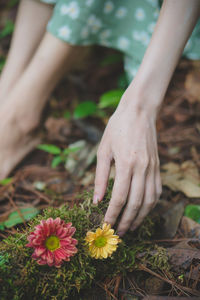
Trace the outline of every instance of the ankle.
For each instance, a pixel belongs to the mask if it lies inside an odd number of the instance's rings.
[[[27,112],[27,114],[16,117],[16,121],[21,131],[25,134],[27,134],[34,130],[38,127],[40,120],[39,116],[37,116],[33,114],[28,114]]]
[[[26,135],[30,133],[38,127],[40,120],[39,116],[32,113],[30,114],[29,112],[23,113],[24,112],[19,112],[16,110],[12,111],[10,111],[7,115],[7,125],[8,123],[11,127],[12,128],[18,128],[18,130],[22,135]]]

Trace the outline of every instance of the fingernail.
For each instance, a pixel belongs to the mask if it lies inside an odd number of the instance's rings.
[[[93,204],[97,204],[99,200],[99,197],[96,195],[94,195],[93,200]]]
[[[121,237],[126,233],[122,231],[119,232],[117,232],[117,235]]]

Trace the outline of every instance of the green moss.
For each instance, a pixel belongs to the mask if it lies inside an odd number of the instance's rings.
[[[169,258],[167,254],[166,249],[160,246],[156,245],[155,245],[152,251],[147,252],[147,254],[144,259],[151,267],[151,269],[155,270],[159,269],[163,271],[169,271],[170,269]]]
[[[84,201],[79,207],[75,206],[70,209],[66,204],[59,208],[49,208],[44,211],[43,215],[39,215],[30,222],[24,232],[19,232],[13,236],[9,236],[7,239],[0,243],[0,282],[1,288],[0,295],[0,299],[4,300],[9,299],[33,299],[61,299],[75,299],[80,291],[89,288],[95,280],[103,280],[105,276],[112,277],[120,272],[125,275],[129,271],[134,270],[135,266],[135,258],[137,253],[153,246],[145,243],[153,233],[155,224],[151,219],[147,218],[141,227],[134,233],[127,233],[118,247],[117,251],[113,253],[112,257],[104,260],[96,260],[91,258],[84,240],[88,230],[94,230],[101,225],[110,199],[113,182],[110,182],[108,189],[103,201],[98,206],[92,205],[92,192],[83,194]],[[47,219],[50,217],[54,218],[59,217],[66,222],[71,222],[77,228],[74,236],[78,241],[78,253],[68,262],[64,262],[60,268],[38,265],[36,261],[31,258],[33,250],[25,246],[27,243],[27,236],[42,219]],[[162,266],[162,263],[158,259],[158,264]]]

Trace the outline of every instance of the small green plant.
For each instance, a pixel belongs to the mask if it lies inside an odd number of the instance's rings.
[[[7,36],[12,34],[14,30],[14,24],[11,20],[7,20],[7,21],[4,27],[0,32],[0,39],[7,37]]]
[[[15,6],[19,3],[19,0],[10,0],[7,5],[8,5],[8,8],[11,8]]]
[[[54,157],[51,163],[51,167],[54,168],[58,166],[59,164],[63,163],[63,164],[65,163],[67,159],[69,154],[77,151],[81,148],[79,147],[69,147],[63,150],[57,146],[50,144],[41,144],[36,147],[41,150],[51,154],[55,156]]]
[[[83,101],[78,104],[75,108],[72,114],[69,110],[66,110],[62,116],[68,120],[72,119],[81,119],[89,117],[105,117],[106,113],[100,108],[99,108],[97,104],[93,101],[87,100],[89,101]]]
[[[114,54],[110,54],[103,58],[103,59],[100,64],[102,67],[115,64],[118,63],[124,62],[123,61],[123,55],[120,53],[112,53]]]
[[[200,224],[200,205],[198,205],[190,204],[185,207],[184,215]]]
[[[12,179],[13,178],[10,177],[6,178],[2,180],[0,180],[0,185],[5,185],[9,184],[12,180]]]
[[[65,110],[63,116],[65,119],[70,120],[71,118],[71,112],[69,110]]]
[[[178,276],[178,280],[182,285],[184,282],[185,276],[186,275],[182,274]]]
[[[125,90],[128,86],[128,81],[126,73],[122,73],[122,75],[121,73],[118,79],[117,84],[119,89],[123,89]]]
[[[6,61],[4,57],[0,57],[0,72],[1,72],[4,66]]]
[[[24,222],[24,221],[28,221],[35,217],[40,211],[37,208],[33,207],[26,207],[20,209],[20,215],[18,211],[14,211],[10,213],[6,221],[0,223],[0,230],[4,230],[4,228],[10,228],[18,224],[20,224]]]
[[[124,89],[114,89],[116,90],[111,90],[101,95],[98,106],[100,109],[109,108],[113,108],[115,109],[117,107],[124,92]]]
[[[73,116],[75,119],[84,118],[95,114],[97,110],[97,106],[95,102],[91,101],[86,101],[79,103],[75,109],[73,115]]]
[[[85,118],[90,116],[99,117],[101,118],[106,116],[107,114],[105,110],[106,109],[108,108],[115,109],[118,105],[124,92],[126,87],[127,87],[127,81],[124,75],[119,80],[118,87],[119,85],[119,89],[111,90],[106,92],[101,95],[98,105],[93,101],[84,101],[78,104],[74,110],[73,114],[73,118],[76,119],[80,119]],[[65,113],[64,111],[64,116],[67,120],[71,118],[71,114],[67,110]]]

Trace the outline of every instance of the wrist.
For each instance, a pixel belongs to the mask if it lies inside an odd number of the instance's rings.
[[[155,118],[155,120],[160,109],[163,99],[164,96],[161,90],[156,86],[154,86],[156,82],[146,81],[141,81],[137,78],[135,78],[129,86],[125,92],[120,102],[119,107],[119,108],[127,110],[131,112],[135,111],[136,113],[140,114],[144,112],[146,114]]]

